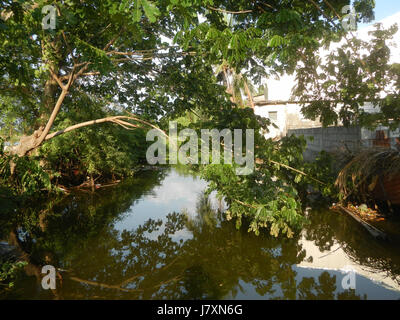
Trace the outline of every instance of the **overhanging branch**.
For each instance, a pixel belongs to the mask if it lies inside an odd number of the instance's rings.
[[[220,12],[230,14],[241,14],[252,13],[253,11],[254,10],[249,10],[235,11],[231,11],[223,9],[213,7],[209,6],[207,8],[211,10]]]
[[[129,120],[138,122],[144,124],[157,130],[162,133],[165,137],[170,138],[164,131],[150,123],[144,120],[138,118],[132,115],[133,116],[115,116],[109,117],[93,120],[88,121],[73,125],[62,130],[49,134],[45,138],[45,142],[55,137],[74,130],[84,127],[90,126],[95,124],[106,123],[108,122],[117,124],[126,129],[132,129],[141,128],[136,124],[134,124],[123,120]]]

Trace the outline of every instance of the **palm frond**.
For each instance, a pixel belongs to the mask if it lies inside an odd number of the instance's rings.
[[[382,148],[371,148],[362,150],[355,155],[351,161],[349,161],[339,173],[335,183],[342,195],[346,198],[352,195],[365,199],[370,197],[379,179],[391,179],[400,175],[400,152],[392,149]]]

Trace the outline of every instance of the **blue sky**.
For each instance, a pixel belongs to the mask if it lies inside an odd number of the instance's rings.
[[[375,15],[376,20],[378,21],[382,19],[392,15],[400,11],[400,1],[398,0],[376,0]]]
[[[400,12],[400,0],[376,0],[375,13],[375,20],[371,24],[375,23],[398,12]],[[369,24],[361,24],[360,23],[359,28],[363,28]],[[400,20],[399,23],[400,25]]]

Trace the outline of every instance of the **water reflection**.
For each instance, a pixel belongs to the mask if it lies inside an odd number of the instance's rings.
[[[257,237],[244,229],[236,230],[234,222],[225,221],[219,201],[204,196],[205,182],[191,175],[183,175],[175,170],[143,173],[135,179],[113,188],[89,195],[76,194],[60,201],[47,202],[38,208],[28,208],[1,224],[0,236],[17,247],[22,258],[29,262],[26,276],[18,280],[15,291],[1,293],[3,298],[44,299],[277,299],[336,299],[399,298],[400,294],[368,279],[368,273],[364,276],[358,275],[356,290],[344,290],[341,286],[343,274],[331,266],[329,271],[321,269],[317,260],[322,256],[339,252],[356,265],[387,273],[394,280],[399,279],[400,254],[394,248],[382,245],[371,237],[345,216],[323,210],[314,212],[310,217],[310,224],[305,227],[304,233],[293,239],[276,239],[264,234]],[[50,263],[60,269],[56,291],[43,291],[40,286],[40,266]]]
[[[309,218],[310,224],[304,229],[302,242],[304,247],[311,244],[317,248],[309,248],[309,251],[318,251],[319,256],[332,255],[326,259],[334,260],[337,266],[351,265],[359,272],[376,280],[381,281],[394,288],[400,290],[400,256],[399,243],[396,238],[388,242],[376,240],[365,231],[357,222],[345,215],[330,211],[322,210],[315,210]],[[318,262],[314,261],[314,265]]]

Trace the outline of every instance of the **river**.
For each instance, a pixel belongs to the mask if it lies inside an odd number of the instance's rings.
[[[212,194],[208,198],[204,193],[207,183],[194,175],[172,168],[162,170],[140,172],[135,178],[125,181],[119,185],[98,190],[94,193],[74,193],[63,199],[37,204],[16,213],[5,222],[1,222],[0,236],[3,246],[12,245],[29,257],[29,263],[24,274],[16,280],[14,289],[1,294],[0,299],[400,299],[400,252],[398,243],[387,243],[375,239],[351,218],[346,215],[324,209],[310,210],[308,223],[300,234],[293,239],[275,238],[267,234],[256,236],[243,227],[237,231],[234,221],[227,221],[224,217],[225,204]],[[53,265],[59,270],[56,290],[43,290],[38,275],[38,268],[44,264]]]

